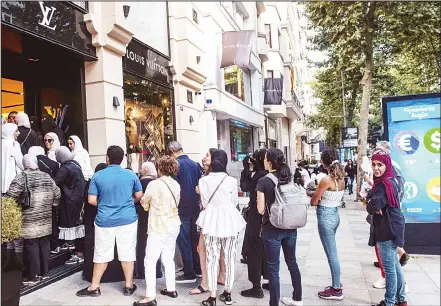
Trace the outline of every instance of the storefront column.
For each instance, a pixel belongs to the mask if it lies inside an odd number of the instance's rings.
[[[122,58],[125,54],[127,45],[130,41],[133,34],[127,29],[130,27],[128,21],[124,18],[122,4],[111,2],[89,2],[89,14],[84,16],[88,31],[92,34],[92,42],[96,49],[98,61],[85,63],[85,78],[87,121],[89,152],[93,168],[100,162],[105,162],[107,148],[111,145],[117,145],[126,150],[124,114],[123,73]],[[119,106],[114,106],[115,98],[119,101]]]

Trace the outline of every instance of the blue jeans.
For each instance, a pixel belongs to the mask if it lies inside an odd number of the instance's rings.
[[[377,246],[380,257],[384,270],[386,282],[385,302],[387,306],[394,306],[397,299],[399,303],[406,301],[405,292],[405,283],[404,278],[401,267],[398,257],[397,252],[397,247],[391,240],[387,240],[389,241],[377,242]]]
[[[286,263],[290,272],[293,289],[293,300],[298,301],[302,301],[302,297],[301,274],[296,259],[295,252],[296,248],[297,232],[296,230],[292,231],[288,231],[276,229],[264,229],[263,234],[264,246],[268,271],[268,275],[270,296],[270,306],[278,306],[280,298],[280,281],[279,277],[280,263],[280,250],[282,247]]]
[[[348,177],[348,189],[350,195],[351,193],[352,195],[353,191],[354,177]]]
[[[184,268],[184,277],[187,279],[193,279],[196,277],[194,273],[201,274],[201,270],[199,256],[197,252],[197,245],[199,241],[199,236],[197,230],[196,221],[200,213],[190,216],[180,216],[181,223],[179,235],[177,239],[177,244],[181,254]]]
[[[316,212],[317,216],[318,226],[318,230],[321,241],[327,257],[331,272],[332,280],[332,288],[339,289],[341,284],[340,281],[340,276],[341,272],[336,243],[335,234],[336,236],[336,231],[340,223],[339,213],[337,207],[325,207],[319,205]]]

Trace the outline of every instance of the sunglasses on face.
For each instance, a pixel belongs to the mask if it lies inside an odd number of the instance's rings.
[[[45,144],[47,142],[48,143],[52,143],[53,141],[53,139],[44,139]]]

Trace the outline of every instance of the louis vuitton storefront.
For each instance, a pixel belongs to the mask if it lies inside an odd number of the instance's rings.
[[[138,172],[142,163],[148,160],[152,161],[165,154],[168,143],[175,139],[175,127],[173,107],[173,89],[169,70],[167,66],[169,59],[164,55],[144,44],[140,41],[133,38],[127,47],[126,54],[123,58],[123,70],[125,110],[125,126],[127,149],[128,165],[133,171]]]
[[[87,11],[87,2],[81,2],[77,5],[71,2],[2,1],[1,25],[2,45],[2,115],[6,120],[10,112],[26,112],[30,117],[34,116],[33,129],[45,133],[49,131],[51,127],[39,125],[40,119],[48,115],[52,117],[55,125],[59,126],[67,136],[73,134],[78,135],[87,147],[84,81],[84,62],[97,60],[94,48],[91,43],[91,34],[87,31],[83,16]]]

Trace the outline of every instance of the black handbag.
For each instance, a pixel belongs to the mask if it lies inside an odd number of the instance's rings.
[[[19,204],[20,204],[22,209],[25,210],[31,208],[31,194],[28,187],[28,181],[26,173],[23,170],[23,174],[25,179],[24,186],[24,190],[19,200]]]

